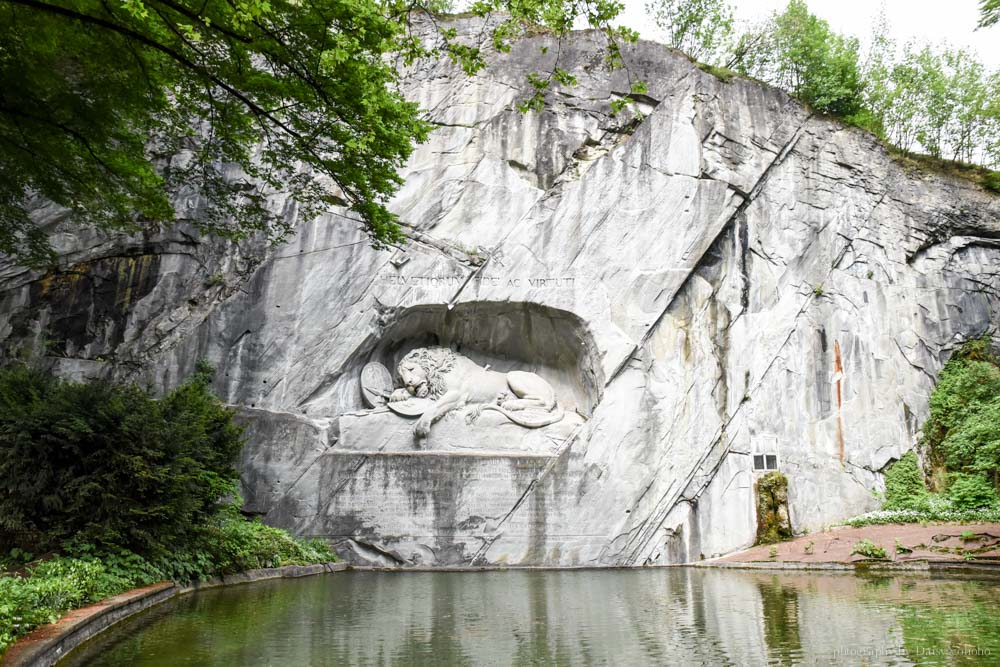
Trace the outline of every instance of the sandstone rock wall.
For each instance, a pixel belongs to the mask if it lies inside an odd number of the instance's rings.
[[[218,394],[241,409],[250,439],[241,462],[247,507],[275,525],[330,539],[348,560],[399,565],[527,564],[608,566],[691,561],[747,546],[755,538],[753,454],[773,454],[789,480],[789,510],[795,530],[814,530],[876,506],[882,467],[914,444],[937,373],[953,348],[970,337],[996,333],[1000,319],[1000,199],[961,181],[903,170],[870,135],[809,112],[782,92],[747,81],[722,82],[659,45],[643,42],[625,51],[630,73],[650,85],[631,112],[611,117],[609,103],[629,91],[627,73],[602,69],[602,37],[580,32],[560,45],[545,35],[528,38],[475,77],[464,77],[446,63],[423,64],[408,74],[404,87],[438,128],[407,164],[405,184],[393,202],[411,241],[399,250],[374,251],[345,210],[298,224],[296,237],[280,247],[204,241],[181,225],[166,232],[107,238],[64,225],[59,211],[39,211],[64,257],[61,270],[44,275],[0,266],[0,349],[5,358],[45,354],[67,377],[114,375],[174,386],[204,357],[216,365]],[[357,384],[362,365],[376,359],[391,368],[410,348],[444,344],[498,370],[530,369],[549,380],[576,420],[531,432],[497,418],[468,426],[457,413],[441,421],[421,448],[410,437],[411,422],[382,410],[366,410]],[[528,96],[525,73],[551,68],[557,60],[578,78],[578,86],[555,89],[545,111],[523,114],[514,105]],[[460,33],[477,34],[474,22],[458,21]]]

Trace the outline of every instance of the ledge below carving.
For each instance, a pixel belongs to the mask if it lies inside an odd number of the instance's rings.
[[[373,410],[346,414],[339,417],[339,439],[336,449],[364,452],[428,452],[461,454],[466,453],[506,453],[556,455],[585,421],[576,413],[568,413],[557,423],[536,429],[524,429],[498,413],[485,412],[473,423],[467,423],[459,411],[445,416],[431,430],[429,436],[424,441],[416,441],[413,436],[414,420],[401,417],[384,407]]]

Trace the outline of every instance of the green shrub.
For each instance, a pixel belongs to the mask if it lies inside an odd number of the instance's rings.
[[[923,428],[923,443],[928,448],[933,465],[952,472],[977,473],[996,478],[1000,471],[1000,363],[990,350],[990,340],[983,338],[968,343],[955,353],[942,370],[937,385],[930,401],[930,415]]]
[[[158,401],[136,386],[64,383],[38,371],[21,367],[0,370],[0,544],[10,545],[0,562],[19,571],[27,565],[25,576],[0,576],[0,654],[19,636],[78,607],[124,591],[167,579],[183,582],[250,569],[329,562],[336,559],[325,542],[297,540],[284,531],[245,519],[238,511],[236,457],[243,442],[230,412],[209,392],[210,370],[201,365],[193,378]],[[62,552],[41,562],[30,563],[34,553]]]
[[[983,176],[982,181],[984,188],[992,192],[1000,193],[1000,171],[991,171]]]
[[[861,555],[867,558],[878,559],[886,559],[886,552],[884,548],[875,544],[870,539],[861,539],[854,546],[851,553]]]
[[[922,473],[915,452],[909,451],[887,469],[885,476],[886,498],[882,508],[887,510],[909,509],[921,511],[929,509],[929,494],[925,486]]]
[[[31,569],[27,577],[0,576],[0,655],[18,637],[41,625],[55,621],[66,611],[97,601],[130,588],[132,583],[127,579],[108,573],[101,563],[74,559],[56,558],[44,562]]]
[[[327,543],[317,540],[298,540],[283,530],[267,526],[257,520],[246,520],[231,507],[221,514],[218,520],[209,526],[204,535],[204,548],[209,554],[216,573],[224,574],[252,569],[277,567],[288,565],[302,565],[319,562],[329,562],[336,560]]]
[[[152,561],[128,551],[94,554],[92,545],[80,544],[71,545],[77,555],[72,557],[57,556],[29,567],[26,576],[0,576],[0,656],[14,640],[41,625],[55,621],[66,612],[134,588],[169,579],[182,582],[251,569],[332,562],[336,559],[325,542],[295,539],[284,531],[244,519],[231,505],[213,519],[199,534],[193,544]]]
[[[998,498],[996,490],[991,482],[981,475],[956,473],[951,476],[947,493],[948,497],[956,508],[964,510],[970,510],[993,507],[997,504]]]
[[[197,529],[219,510],[225,496],[234,492],[239,478],[233,464],[242,445],[240,428],[232,421],[231,414],[208,389],[210,375],[204,367],[189,381],[157,401],[147,391],[133,385],[119,386],[104,382],[85,384],[62,382],[42,372],[23,367],[0,369],[0,543],[31,549],[37,553],[56,550],[67,540],[94,545],[99,551],[124,549],[154,557],[169,554],[194,539]]]

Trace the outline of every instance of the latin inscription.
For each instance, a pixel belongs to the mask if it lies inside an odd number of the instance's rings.
[[[356,470],[346,464],[357,459],[344,456],[344,465],[337,465],[338,472],[335,476],[338,490],[328,506],[328,522],[325,529],[329,534],[342,534],[345,527],[337,526],[340,512],[356,513],[362,507],[368,523],[384,535],[420,537],[454,532],[475,534],[489,529],[510,512],[529,485],[544,469],[548,462],[544,459],[442,457],[412,460],[407,457],[372,457]],[[510,517],[505,525],[515,533],[526,531],[530,515]]]
[[[572,289],[575,285],[574,277],[554,276],[533,276],[515,277],[495,275],[478,275],[469,280],[468,286],[473,288],[484,287],[546,289]],[[377,283],[386,286],[421,288],[426,289],[461,288],[466,282],[467,276],[459,274],[455,275],[443,274],[411,275],[410,276],[390,273],[381,273],[377,278]]]

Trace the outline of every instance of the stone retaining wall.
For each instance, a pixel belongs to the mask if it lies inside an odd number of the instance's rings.
[[[291,566],[253,570],[214,578],[188,586],[178,586],[170,582],[163,582],[123,593],[86,607],[70,611],[56,622],[40,627],[14,644],[7,652],[0,663],[4,667],[51,667],[74,649],[118,622],[177,596],[208,588],[247,583],[276,578],[294,578],[344,570],[348,567],[343,562],[303,566]]]

